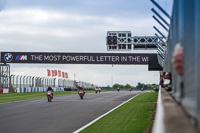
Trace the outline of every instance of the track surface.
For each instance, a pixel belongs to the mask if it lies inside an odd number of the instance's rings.
[[[53,133],[71,133],[78,129],[105,113],[127,100],[136,95],[144,92],[138,91],[121,91],[119,92],[103,92],[99,94],[91,93],[87,93],[82,101],[78,95],[79,94],[71,95],[59,96],[55,96],[52,102],[47,102],[47,98],[36,99],[16,102],[0,104],[0,132],[3,133],[46,133],[44,132]]]

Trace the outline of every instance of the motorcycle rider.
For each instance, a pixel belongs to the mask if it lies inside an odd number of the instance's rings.
[[[96,87],[95,89],[96,95],[98,91],[98,87]]]
[[[47,90],[48,91],[46,92],[51,91],[52,95],[52,100],[53,98],[53,89],[49,86]]]
[[[83,91],[85,95],[85,91],[84,91],[83,87],[79,87],[78,94],[80,90],[83,90]]]
[[[100,94],[101,91],[101,88],[99,86],[98,90]]]

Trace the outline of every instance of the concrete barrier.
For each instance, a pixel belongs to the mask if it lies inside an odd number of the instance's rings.
[[[3,93],[9,93],[9,89],[3,89]]]
[[[0,94],[7,93],[9,93],[9,89],[6,89],[0,88]]]
[[[16,88],[17,92],[17,93],[21,93],[34,92],[46,92],[47,88],[43,87],[39,87],[35,88],[31,87],[26,87],[22,88]],[[0,94],[7,93],[9,93],[9,89],[6,89],[0,88]],[[53,89],[55,92],[58,91],[64,91],[64,88],[53,88]]]

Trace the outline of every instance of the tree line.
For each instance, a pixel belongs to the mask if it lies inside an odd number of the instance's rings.
[[[156,84],[146,84],[138,82],[136,86],[132,86],[129,84],[124,85],[120,84],[117,83],[112,86],[112,88],[116,89],[119,88],[121,89],[126,88],[130,88],[128,89],[132,88],[134,90],[141,90],[139,89],[144,88],[146,90],[152,90],[158,88],[158,85]]]

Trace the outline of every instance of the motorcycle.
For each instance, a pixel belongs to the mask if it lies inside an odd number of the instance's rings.
[[[83,99],[84,94],[85,94],[83,90],[79,90],[78,95],[79,93],[80,98]]]
[[[47,94],[46,92],[48,102],[52,102],[51,101],[53,98],[52,92],[51,91],[47,91]]]

